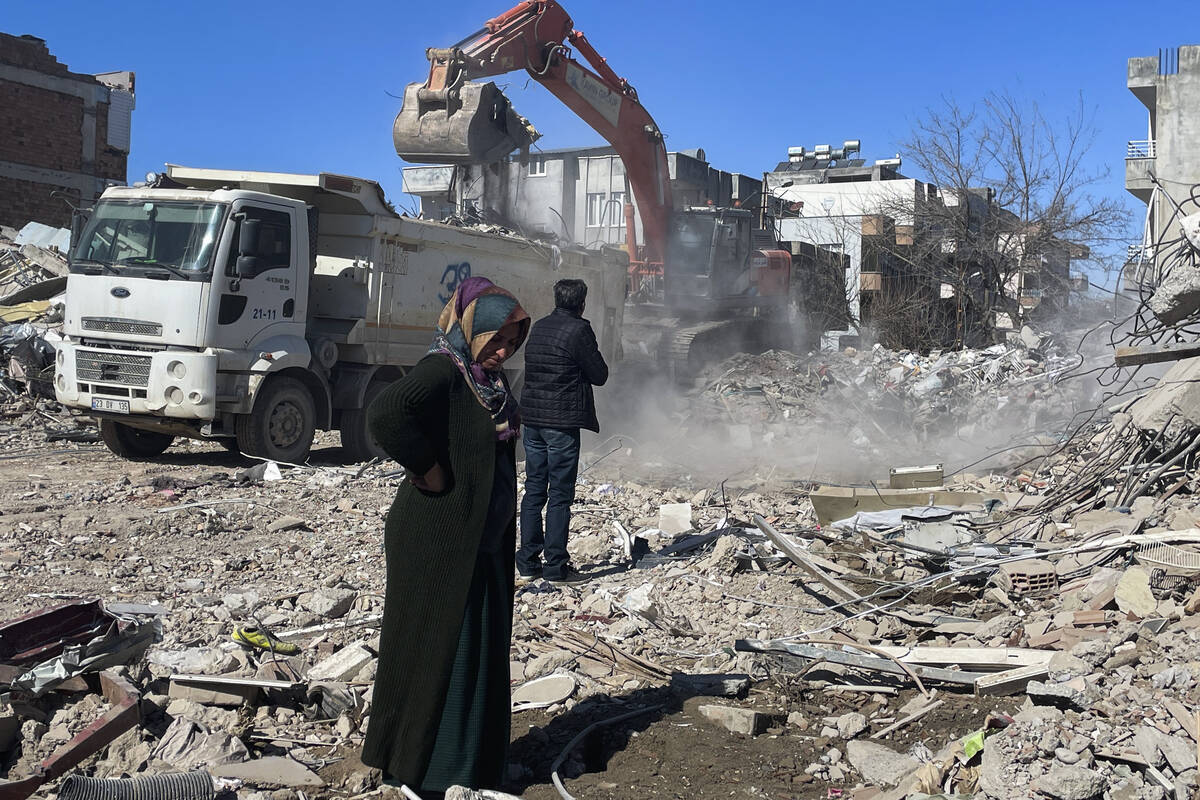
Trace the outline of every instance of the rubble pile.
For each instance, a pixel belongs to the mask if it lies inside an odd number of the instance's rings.
[[[771,791],[823,797],[828,786],[866,797],[898,797],[948,786],[963,795],[1068,797],[1185,797],[1196,789],[1194,706],[1200,694],[1195,569],[1157,572],[1200,539],[1189,492],[1158,499],[1172,472],[1127,507],[1105,507],[1113,492],[1061,500],[1077,463],[1094,463],[1113,424],[1083,434],[1041,468],[1013,476],[961,477],[936,505],[858,513],[822,526],[825,490],[760,484],[662,487],[613,478],[603,462],[581,478],[571,541],[572,558],[595,577],[574,588],[534,582],[517,593],[512,669],[516,732],[525,717],[539,721],[513,745],[512,791],[542,798],[552,769],[583,786],[600,779],[584,754],[563,752],[579,729],[635,711],[663,717],[752,750],[770,734],[789,743],[796,765],[765,782]],[[133,686],[142,721],[76,766],[76,774],[116,778],[204,769],[256,800],[283,786],[313,798],[374,792],[380,776],[356,762],[371,704],[383,587],[379,551],[383,517],[400,476],[392,464],[304,468],[242,463],[190,442],[174,449],[173,463],[132,465],[101,454],[81,454],[108,469],[76,475],[77,455],[45,460],[37,475],[5,483],[0,528],[0,571],[24,592],[4,597],[5,618],[98,596],[117,615],[141,614],[160,628],[159,641],[96,669]],[[8,779],[23,778],[81,728],[116,707],[91,670],[33,699],[14,689],[0,715]],[[246,626],[270,634],[267,647],[244,647],[230,637]]]
[[[60,336],[68,265],[62,252],[69,238],[69,232],[30,222],[18,232],[10,228],[0,228],[0,400],[25,392],[53,398],[54,343]]]
[[[688,425],[694,429],[721,428],[729,431],[730,443],[741,449],[793,445],[821,430],[836,429],[841,443],[855,453],[858,465],[888,463],[917,443],[945,450],[948,442],[969,442],[971,453],[999,447],[1016,431],[1058,431],[1085,398],[1078,383],[1059,384],[1056,379],[1080,363],[1079,357],[1026,330],[1026,336],[1016,344],[999,344],[986,349],[930,353],[894,352],[879,345],[864,351],[854,350],[800,356],[783,351],[735,356],[706,373],[703,389],[690,407]]]

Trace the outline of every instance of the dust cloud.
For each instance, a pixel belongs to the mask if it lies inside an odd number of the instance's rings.
[[[1040,461],[1080,427],[1107,419],[1109,408],[1129,399],[1154,380],[1143,374],[1128,383],[1112,369],[1111,335],[1119,320],[1094,316],[1046,321],[1034,337],[981,349],[920,354],[874,347],[855,350],[794,353],[780,350],[731,356],[678,384],[654,359],[655,345],[625,337],[625,359],[614,367],[609,383],[595,392],[603,434],[585,438],[584,470],[603,462],[618,469],[622,479],[662,484],[680,483],[713,487],[725,480],[886,486],[891,467],[943,464],[946,474],[1008,471]]]

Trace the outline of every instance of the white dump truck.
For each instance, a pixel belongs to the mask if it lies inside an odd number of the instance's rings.
[[[589,314],[603,353],[611,361],[618,356],[626,271],[621,250],[602,254],[555,248],[528,240],[398,216],[375,181],[326,173],[307,175],[201,169],[173,165],[146,186],[107,188],[74,239],[67,287],[63,341],[57,351],[55,390],[60,403],[97,418],[104,442],[114,453],[133,459],[160,455],[177,436],[216,440],[249,454],[295,464],[306,459],[316,430],[338,430],[347,456],[358,461],[381,454],[366,428],[365,410],[375,396],[426,353],[438,315],[457,285],[469,276],[485,276],[515,293],[534,319],[553,310],[553,282],[572,276],[587,281]],[[519,353],[507,366],[512,382],[519,385],[523,366]]]

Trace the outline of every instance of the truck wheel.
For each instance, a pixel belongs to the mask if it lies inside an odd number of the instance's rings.
[[[371,404],[387,387],[388,383],[384,381],[372,381],[365,390],[361,408],[344,410],[341,415],[340,436],[343,449],[348,460],[357,463],[376,458],[387,459],[388,456],[375,440],[369,429],[367,418],[367,411]]]
[[[269,379],[256,398],[252,412],[237,418],[235,428],[237,445],[243,453],[280,462],[301,463],[308,457],[315,431],[315,404],[307,388],[298,379],[282,376]]]
[[[171,445],[175,437],[162,433],[134,428],[107,418],[102,418],[99,422],[100,438],[112,453],[127,459],[136,460],[152,458],[161,454]]]

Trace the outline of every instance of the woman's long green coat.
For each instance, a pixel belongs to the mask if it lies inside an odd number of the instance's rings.
[[[399,489],[387,518],[384,538],[387,567],[387,584],[379,662],[362,761],[383,770],[391,779],[418,786],[430,760],[446,695],[467,597],[491,495],[496,449],[495,425],[449,357],[430,354],[376,399],[369,411],[371,430],[381,447],[413,474],[423,475],[435,464],[440,464],[449,481],[445,491],[435,494],[422,491],[406,481]],[[515,517],[508,527],[502,552],[507,561],[508,608],[511,615],[515,540]],[[503,735],[507,745],[508,709],[504,703],[504,719],[488,720],[487,728]]]

